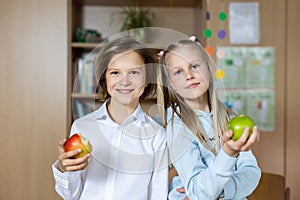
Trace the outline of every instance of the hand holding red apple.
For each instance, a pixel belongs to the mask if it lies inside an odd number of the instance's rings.
[[[76,171],[84,169],[88,164],[88,160],[90,156],[90,153],[86,153],[86,151],[83,156],[82,152],[82,148],[81,147],[77,148],[75,144],[73,147],[73,151],[72,149],[66,149],[66,144],[70,142],[70,140],[71,136],[68,140],[66,139],[61,140],[59,143],[59,158],[58,167],[61,172],[72,171]],[[74,136],[72,140],[75,138],[79,139],[78,138],[77,136]],[[80,140],[82,139],[78,140],[76,141],[82,141]],[[73,143],[76,144],[77,144],[77,142]]]
[[[92,150],[92,146],[89,141],[88,139],[87,139],[83,136],[77,133],[75,134],[74,134],[69,138],[67,140],[64,144],[64,148],[65,152],[72,151],[72,150],[81,149],[81,152],[72,157],[77,158],[78,158],[82,157],[87,154],[91,152]]]

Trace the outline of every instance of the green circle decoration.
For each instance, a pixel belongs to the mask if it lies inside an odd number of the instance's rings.
[[[212,31],[209,29],[205,29],[204,31],[204,35],[207,39],[208,38],[212,36]]]
[[[227,16],[225,12],[220,12],[219,15],[219,19],[222,21],[226,20]]]

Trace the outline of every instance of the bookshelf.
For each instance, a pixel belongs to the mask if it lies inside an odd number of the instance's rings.
[[[96,94],[94,90],[87,92],[80,90],[79,83],[79,60],[83,61],[83,55],[87,54],[100,44],[96,42],[78,42],[76,36],[76,32],[78,27],[82,27],[82,6],[84,6],[85,1],[75,0],[68,0],[68,70],[67,107],[67,120],[68,126],[66,127],[70,128],[73,121],[85,113],[91,111],[91,109],[96,107],[95,104],[95,99],[99,98],[99,94]],[[69,129],[67,131],[67,136],[69,133]]]
[[[85,111],[90,111],[99,107],[101,103],[97,103],[96,100],[101,98],[100,94],[95,93],[95,88],[94,88],[88,92],[83,91],[78,88],[78,84],[80,81],[80,73],[78,67],[78,61],[97,47],[101,48],[101,43],[92,41],[93,42],[82,42],[78,41],[78,27],[83,28],[84,20],[84,6],[91,6],[93,7],[98,6],[116,6],[118,7],[127,6],[129,1],[127,0],[119,0],[115,1],[105,0],[68,0],[68,82],[67,95],[68,99],[67,106],[67,120],[69,129],[74,120],[78,117],[78,109],[80,109],[82,114],[82,108],[78,105],[81,103],[84,108],[90,107]],[[137,6],[154,7],[195,7],[199,4],[199,0],[188,0],[184,1],[178,0],[171,1],[167,0],[154,0],[152,1],[143,0],[139,1],[136,1]],[[150,104],[144,103],[145,107],[154,110],[156,109],[151,108],[151,104],[155,104],[155,99],[149,99],[148,102]],[[68,135],[68,129],[67,132]]]
[[[90,50],[96,47],[98,47],[96,46],[100,43],[89,43],[77,42],[73,42],[72,41],[71,46],[73,49],[79,48],[86,49],[90,49]]]

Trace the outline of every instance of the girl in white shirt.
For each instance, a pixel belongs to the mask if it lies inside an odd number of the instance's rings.
[[[155,61],[144,45],[128,37],[122,37],[107,44],[100,52],[95,62],[95,66],[98,67],[99,85],[105,101],[98,110],[76,120],[72,125],[71,134],[79,133],[88,138],[93,147],[93,151],[81,158],[73,159],[74,155],[78,154],[79,150],[64,152],[63,146],[66,139],[59,142],[59,158],[53,165],[53,172],[56,183],[55,189],[62,198],[71,200],[80,199],[91,200],[95,199],[108,200],[121,200],[125,199],[134,200],[162,200],[167,199],[168,187],[168,176],[166,140],[163,128],[142,110],[139,101],[153,94],[155,87]]]

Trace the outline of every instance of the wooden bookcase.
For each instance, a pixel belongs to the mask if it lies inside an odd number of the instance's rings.
[[[100,44],[98,43],[82,42],[78,42],[76,38],[76,30],[78,27],[82,28],[82,9],[85,4],[89,4],[89,1],[79,0],[68,0],[68,83],[67,94],[68,98],[67,107],[67,113],[68,111],[67,118],[68,125],[67,136],[69,133],[69,129],[73,121],[80,116],[78,116],[78,106],[83,106],[82,102],[85,104],[87,103],[89,107],[93,107],[95,104],[95,99],[99,98],[99,95],[94,92],[96,91],[83,92],[78,89],[79,76],[78,71],[78,60],[83,58],[83,54],[87,54]]]
[[[82,102],[89,105],[93,109],[97,108],[100,104],[95,104],[95,99],[99,98],[99,94],[96,94],[94,90],[92,93],[85,93],[79,92],[74,89],[74,77],[80,77],[80,75],[77,75],[76,67],[76,63],[82,55],[92,51],[96,47],[100,44],[98,43],[84,43],[76,41],[76,31],[78,27],[83,28],[83,6],[116,6],[120,7],[128,5],[129,0],[119,0],[115,1],[105,0],[68,0],[68,86],[67,90],[68,98],[67,106],[68,118],[68,126],[67,134],[69,133],[69,129],[73,121],[77,118],[76,114],[78,111],[75,105],[78,102]],[[194,7],[200,3],[196,0],[189,0],[183,1],[179,0],[175,0],[171,2],[167,0],[154,0],[152,1],[143,0],[139,1],[135,1],[137,6],[156,7]],[[155,104],[155,100],[150,98],[150,105],[149,102],[142,104],[146,109],[151,108],[151,104]]]

